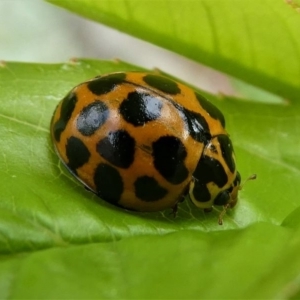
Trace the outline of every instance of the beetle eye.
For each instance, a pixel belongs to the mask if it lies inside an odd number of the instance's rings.
[[[226,205],[228,202],[230,198],[230,192],[232,191],[232,187],[228,189],[219,193],[215,199],[214,202],[215,205],[220,205],[218,206]]]

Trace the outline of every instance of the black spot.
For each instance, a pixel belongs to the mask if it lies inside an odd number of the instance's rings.
[[[71,136],[71,137],[67,139],[66,150],[66,154],[68,158],[68,162],[69,161],[67,165],[72,171],[76,173],[76,169],[88,162],[90,155],[90,153],[88,149],[83,142],[79,139],[73,136]]]
[[[146,83],[152,87],[153,87],[165,93],[171,94],[174,95],[180,93],[181,91],[176,82],[165,77],[164,77],[157,75],[148,74],[143,78]]]
[[[87,106],[83,108],[83,109],[80,113],[77,119],[77,128],[79,132],[85,136],[89,136],[93,134],[96,130],[104,124],[107,119],[109,114],[109,110],[106,104],[100,101],[96,101],[92,103],[91,103]]]
[[[206,144],[211,139],[211,135],[209,129],[209,127],[204,117],[198,113],[189,110],[176,103],[172,103],[178,111],[180,115],[183,120],[188,131],[192,138],[198,142],[200,142]]]
[[[195,93],[196,96],[202,107],[208,112],[211,117],[215,119],[220,121],[221,125],[225,128],[225,119],[223,113],[215,106],[205,98],[201,95],[199,93]]]
[[[184,181],[188,176],[188,171],[184,163],[187,153],[185,147],[179,138],[172,136],[163,136],[156,141],[152,143],[153,153],[152,153],[154,160],[154,166],[163,177],[171,183],[178,184]]]
[[[195,185],[198,184],[206,184],[210,182],[214,182],[219,188],[223,187],[227,182],[227,175],[223,167],[219,161],[211,157],[203,155],[198,163],[198,164],[193,175],[194,176],[196,180]]]
[[[147,122],[155,120],[160,117],[162,105],[161,101],[158,98],[146,93],[138,92],[137,91],[129,93],[127,98],[122,103],[119,110],[124,119],[135,126],[139,126],[143,125]]]
[[[193,139],[199,142],[206,144],[211,138],[211,136],[208,125],[205,118],[201,115],[199,114],[186,109],[184,109],[185,117],[186,115],[185,122],[189,131],[189,133]]]
[[[231,198],[231,196],[230,196],[232,192],[235,187],[240,185],[241,179],[240,173],[238,172],[237,171],[236,176],[232,184],[228,189],[221,192],[220,192],[214,200],[214,204],[217,205],[226,205],[229,201]]]
[[[120,198],[123,191],[123,181],[121,176],[117,170],[108,164],[100,163],[96,169],[94,175],[94,182],[96,186],[97,194],[100,197],[104,200],[116,205]]]
[[[144,177],[140,177],[134,182],[135,188],[135,193],[137,197],[146,202],[157,201],[164,197],[167,193],[167,190],[159,185],[157,181],[152,177],[146,176],[142,176]]]
[[[61,134],[64,130],[65,129],[68,122],[71,117],[73,111],[77,102],[77,97],[75,93],[74,92],[70,92],[67,96],[66,95],[62,101],[60,115],[60,117],[54,125],[53,128],[54,137],[57,142],[59,142]]]
[[[100,155],[112,164],[118,167],[127,168],[131,165],[134,160],[135,148],[135,140],[129,135],[127,131],[123,130],[117,130],[119,131],[110,132],[107,137],[99,141],[96,147],[97,150]]]
[[[206,184],[201,183],[196,180],[195,183],[193,191],[193,195],[197,201],[202,202],[207,202],[211,200],[211,196],[209,191],[206,185]]]
[[[111,91],[118,85],[122,83],[126,77],[126,73],[115,73],[109,75],[97,77],[93,79],[87,83],[87,86],[91,92],[97,95],[105,94]]]
[[[235,162],[233,156],[233,152],[234,152],[232,143],[231,142],[231,141],[227,135],[219,135],[217,138],[220,144],[221,152],[222,150],[222,155],[231,172],[234,173],[235,169]]]

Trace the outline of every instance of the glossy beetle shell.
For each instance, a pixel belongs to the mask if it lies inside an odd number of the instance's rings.
[[[237,199],[237,190],[240,180],[237,176],[233,147],[225,129],[225,121],[222,113],[202,96],[183,84],[155,74],[135,72],[114,73],[96,77],[73,88],[55,109],[51,124],[51,135],[56,150],[61,160],[73,175],[92,191],[105,200],[113,204],[138,211],[157,211],[174,207],[188,192],[197,207],[210,207],[215,204],[222,205]],[[217,198],[220,203],[214,203]],[[225,192],[228,197],[223,198]]]

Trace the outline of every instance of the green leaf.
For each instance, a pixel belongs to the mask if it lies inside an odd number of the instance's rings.
[[[180,1],[169,0],[151,1],[129,0],[103,0],[99,1],[91,0],[47,0],[52,3],[66,8],[81,15],[156,44],[231,75],[255,86],[269,91],[284,98],[293,101],[299,99],[300,58],[300,45],[299,32],[300,24],[299,1],[249,0],[196,0]]]
[[[7,259],[3,264],[8,278],[17,272],[10,298],[39,299],[107,299],[228,299],[286,299],[292,295],[294,284],[291,278],[299,276],[300,260],[294,262],[293,257],[297,257],[300,244],[299,236],[295,237],[288,231],[273,225],[258,224],[241,231],[229,231],[221,233],[204,233],[186,230],[163,236],[142,236],[126,239],[112,243],[101,243],[87,244],[74,247],[54,248],[43,251],[28,253]],[[267,243],[263,236],[269,236]]]
[[[0,150],[0,251],[1,255],[0,272],[0,283],[1,297],[8,299],[27,298],[76,298],[80,299],[95,298],[149,298],[203,298],[274,298],[287,299],[300,297],[298,253],[300,244],[299,197],[300,141],[297,137],[300,130],[299,105],[267,105],[205,95],[224,112],[228,129],[235,147],[239,170],[244,178],[253,173],[259,174],[257,180],[247,184],[241,192],[239,204],[225,216],[223,227],[217,224],[219,211],[205,213],[186,201],[180,205],[178,216],[174,219],[169,211],[154,213],[143,213],[131,212],[112,206],[88,192],[63,167],[54,152],[50,139],[49,126],[52,114],[59,100],[74,86],[81,82],[100,74],[116,71],[138,70],[140,68],[121,62],[81,60],[57,65],[12,63],[3,64],[0,68],[0,133],[1,137]]]

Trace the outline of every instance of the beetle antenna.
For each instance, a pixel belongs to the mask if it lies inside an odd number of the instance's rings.
[[[239,189],[240,191],[249,180],[254,180],[258,177],[257,176],[256,174],[254,174],[250,175],[240,186]]]

